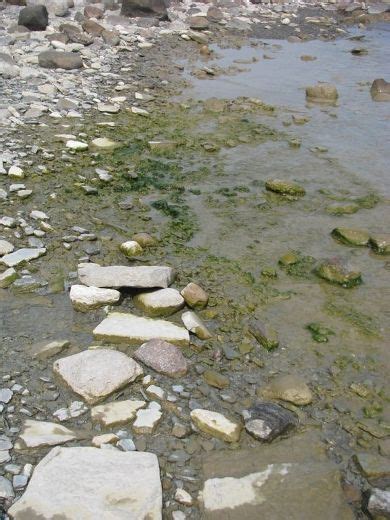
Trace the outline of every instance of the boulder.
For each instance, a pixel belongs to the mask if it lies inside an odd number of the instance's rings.
[[[314,398],[309,387],[301,377],[294,375],[283,375],[275,377],[266,387],[259,389],[258,394],[264,397],[274,399],[278,399],[292,403],[301,406],[310,404]]]
[[[19,12],[18,25],[26,27],[32,31],[45,31],[48,24],[48,13],[47,8],[43,5],[32,5],[24,8]]]
[[[56,361],[53,366],[54,373],[89,404],[94,404],[104,399],[115,391],[120,389],[132,382],[143,373],[142,368],[132,359],[127,356],[123,353],[117,351],[97,348],[97,349],[88,350]]]
[[[81,285],[73,285],[70,290],[70,299],[74,308],[79,311],[84,312],[102,307],[106,305],[111,305],[117,303],[121,297],[121,293],[117,290],[92,287]]]
[[[373,100],[378,101],[390,101],[390,82],[385,81],[382,77],[381,79],[375,79],[373,82],[370,90]]]
[[[293,428],[298,424],[298,418],[294,413],[276,404],[267,402],[261,402],[256,404],[245,413],[245,428],[248,433],[258,440],[269,442]]]
[[[309,101],[318,102],[323,102],[334,103],[338,98],[338,92],[335,86],[328,83],[319,83],[314,86],[310,86],[306,88],[306,97]]]
[[[93,422],[96,422],[105,427],[111,427],[120,425],[129,422],[135,418],[137,411],[141,408],[145,407],[147,403],[145,401],[135,400],[123,400],[96,406],[91,409],[91,418]]]
[[[40,66],[44,68],[51,68],[55,69],[58,68],[66,70],[71,70],[81,68],[83,67],[83,63],[80,55],[76,53],[70,52],[61,52],[53,50],[50,50],[41,52],[38,56],[38,61]]]
[[[179,348],[165,341],[158,339],[153,339],[141,345],[134,353],[135,360],[136,359],[157,372],[173,378],[185,375],[187,371],[187,362]]]
[[[93,331],[94,337],[99,340],[104,340],[115,343],[124,343],[130,345],[139,345],[152,339],[158,338],[180,346],[187,346],[189,343],[189,334],[185,329],[167,321],[140,317],[131,314],[119,313],[111,313]]]
[[[133,299],[134,305],[143,311],[148,315],[154,317],[161,316],[169,316],[184,307],[184,299],[176,289],[170,288],[164,288],[156,291],[141,293],[135,296]]]
[[[241,425],[230,420],[220,413],[203,409],[193,409],[190,414],[192,421],[199,430],[221,440],[231,443],[239,441],[241,430]]]
[[[166,288],[174,281],[175,275],[173,268],[162,266],[138,266],[134,267],[120,266],[113,266],[101,267],[99,264],[87,263],[78,265],[78,274],[80,282],[85,285],[90,286],[116,288]]]
[[[169,5],[168,0],[123,0],[122,4],[121,13],[122,15],[130,17],[139,17],[152,16],[160,18],[167,18],[167,8]]]
[[[58,447],[51,450],[34,469],[34,473],[24,494],[7,512],[15,520],[38,518],[68,518],[116,520],[122,519],[137,520],[135,519],[161,520],[162,496],[158,460],[155,454],[142,452],[122,452],[115,450],[106,450],[90,447],[82,447],[62,448]]]
[[[93,20],[89,19],[87,20],[86,20],[82,23],[82,27],[85,32],[93,36],[100,36],[105,29],[103,26]]]
[[[18,440],[17,449],[27,449],[40,448],[48,446],[53,446],[65,443],[75,439],[77,437],[75,433],[67,428],[56,423],[32,420],[28,419],[24,424]]]

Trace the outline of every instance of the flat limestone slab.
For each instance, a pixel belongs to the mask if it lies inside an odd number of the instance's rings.
[[[164,316],[168,316],[174,313],[183,307],[185,303],[184,299],[176,289],[170,288],[165,288],[154,291],[142,293],[135,296],[133,299],[134,304],[148,315],[152,317]]]
[[[34,259],[38,258],[46,253],[46,248],[23,248],[8,254],[4,255],[0,260],[0,262],[9,267],[13,267],[19,265],[20,263],[27,262]]]
[[[22,449],[31,448],[37,448],[47,446],[54,446],[68,442],[76,438],[76,434],[67,428],[56,423],[31,420],[26,420],[18,440],[18,448]]]
[[[141,366],[132,359],[123,353],[112,350],[99,348],[86,351],[54,361],[53,370],[73,391],[79,395],[89,404],[94,404],[102,400],[113,392],[122,388],[134,380],[143,373]]]
[[[124,400],[96,406],[91,409],[91,418],[93,422],[97,422],[103,426],[108,427],[114,426],[126,423],[135,418],[137,411],[141,408],[145,407],[147,403],[145,401],[135,400]]]
[[[116,290],[80,285],[72,285],[69,295],[73,306],[77,311],[85,312],[96,309],[103,306],[117,303],[121,296],[120,292]]]
[[[57,448],[51,450],[36,467],[30,482],[23,496],[7,511],[14,520],[41,519],[108,520],[162,520],[162,496],[158,460],[155,454],[142,452],[124,452],[88,447]]]
[[[175,275],[174,271],[171,267],[165,266],[137,266],[133,267],[127,266],[109,266],[103,267],[97,264],[91,263],[85,263],[78,266],[78,276],[81,284],[89,286],[113,288],[119,288],[123,287],[132,288],[166,288],[174,281]]]
[[[95,328],[93,332],[95,339],[118,343],[126,343],[130,345],[140,345],[152,339],[161,339],[179,346],[187,346],[189,343],[189,334],[187,330],[172,323],[167,321],[140,317],[130,314],[120,313],[111,313]]]
[[[204,409],[195,409],[190,412],[191,419],[196,426],[202,431],[227,442],[236,442],[239,440],[241,431],[241,425],[230,420],[220,413]]]

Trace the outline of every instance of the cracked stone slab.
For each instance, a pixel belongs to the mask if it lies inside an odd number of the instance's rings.
[[[27,419],[24,424],[15,448],[19,449],[38,448],[48,446],[54,446],[71,441],[77,438],[76,433],[67,428],[56,423],[42,421],[38,421]]]

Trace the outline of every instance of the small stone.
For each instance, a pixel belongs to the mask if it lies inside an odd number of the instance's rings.
[[[153,433],[158,424],[162,418],[162,414],[160,410],[156,408],[150,406],[146,409],[142,409],[137,412],[136,420],[133,424],[133,429],[135,433],[140,434],[149,434]]]
[[[339,227],[332,230],[332,236],[344,243],[357,246],[367,246],[369,241],[370,237],[369,233],[363,230],[358,229],[354,229],[342,227]]]
[[[151,385],[146,388],[146,392],[149,397],[153,399],[165,400],[166,396],[166,393],[162,388],[155,385]]]
[[[248,417],[245,423],[245,428],[247,432],[257,439],[263,441],[271,441],[296,426],[298,422],[297,417],[295,414],[276,404],[263,402],[265,403],[258,403],[247,411]]]
[[[369,240],[369,244],[373,251],[379,254],[390,254],[390,234],[374,234],[376,235],[371,235]]]
[[[120,299],[121,295],[119,291],[112,289],[108,289],[79,285],[72,285],[69,295],[73,306],[77,311],[85,312],[99,308],[106,305],[111,305],[117,303]]]
[[[292,197],[303,196],[306,194],[305,189],[297,184],[288,181],[276,179],[266,181],[265,186],[267,190],[283,195],[292,196]]]
[[[71,344],[68,340],[59,340],[46,343],[40,343],[32,345],[29,349],[29,351],[32,357],[37,359],[44,360],[48,359],[62,352],[66,348]]]
[[[349,270],[349,267],[339,258],[331,258],[333,259],[326,260],[319,264],[316,270],[316,274],[321,278],[331,283],[339,285],[345,288],[350,288],[362,283],[361,272]]]
[[[54,412],[53,415],[61,422],[67,420],[71,418],[76,418],[84,414],[88,411],[88,407],[85,406],[85,404],[79,401],[73,401],[70,406],[66,408],[62,408]]]
[[[68,140],[66,143],[66,147],[72,150],[79,151],[84,151],[88,149],[88,145],[87,143],[75,140]]]
[[[21,444],[17,449],[35,448],[39,448],[47,446],[53,446],[65,443],[75,439],[76,435],[74,432],[67,428],[56,423],[38,421],[27,419],[24,424],[23,428],[19,436],[18,442]]]
[[[120,245],[120,249],[123,254],[129,258],[136,256],[137,256],[143,253],[143,250],[139,243],[135,241],[126,241]]]
[[[136,451],[136,447],[133,440],[130,438],[125,438],[127,439],[123,439],[119,440],[117,444],[115,445],[123,451],[126,452]]]
[[[19,179],[24,178],[24,173],[23,169],[17,166],[14,165],[10,167],[8,171],[8,176],[14,178]]]
[[[164,316],[168,316],[180,310],[184,305],[184,299],[176,289],[170,288],[163,289],[160,289],[156,291],[141,293],[135,296],[133,299],[134,304],[148,315],[153,317]]]
[[[182,439],[180,438],[184,438],[190,433],[188,427],[182,424],[176,423],[173,427],[171,432],[173,436]]]
[[[199,338],[204,340],[208,339],[212,337],[212,335],[203,322],[195,313],[191,311],[187,311],[182,314],[181,318],[185,326],[188,330],[194,334]]]
[[[9,451],[5,450],[1,450],[0,453],[0,464],[3,464],[8,462],[12,459],[11,458]]]
[[[204,308],[207,304],[209,298],[207,293],[198,285],[192,282],[191,282],[181,291],[181,295],[182,295],[187,305],[192,308],[196,309],[200,309]]]
[[[6,404],[10,402],[13,396],[13,391],[8,388],[0,388],[0,403],[4,403]]]
[[[5,435],[0,435],[0,452],[3,451],[7,451],[11,449],[12,449],[13,446],[12,443],[9,438]]]
[[[370,90],[372,98],[375,101],[390,101],[390,82],[388,82],[382,78],[380,79],[375,79],[373,82]]]
[[[8,267],[13,267],[18,265],[38,258],[46,253],[46,248],[23,248],[8,254],[0,258],[0,263],[2,263]]]
[[[107,113],[114,114],[118,113],[120,111],[120,107],[117,105],[107,104],[103,103],[99,103],[97,108],[99,112],[103,112]]]
[[[390,491],[381,490],[381,489],[374,488],[371,492],[367,508],[369,512],[374,518],[378,517],[385,518],[390,518]]]
[[[0,476],[0,500],[8,500],[13,499],[15,495],[13,489],[11,482],[9,480],[2,476]]]
[[[198,30],[204,30],[208,29],[209,25],[207,18],[203,16],[193,16],[189,18],[188,22],[190,26],[191,29]]]
[[[112,150],[120,146],[120,143],[119,143],[107,138],[96,138],[92,140],[92,145],[97,148],[105,150]]]
[[[203,373],[203,377],[207,384],[216,388],[221,389],[229,387],[230,383],[229,378],[213,370],[207,370]]]
[[[0,273],[0,288],[5,288],[12,284],[18,277],[19,276],[15,269],[14,268],[10,268],[8,269],[2,273]]]
[[[230,420],[220,413],[202,409],[195,409],[190,412],[191,419],[197,428],[206,433],[221,440],[228,442],[236,442],[239,440],[241,431],[241,425]]]
[[[15,475],[13,478],[13,487],[16,491],[24,489],[27,485],[28,481],[28,477],[25,475]]]
[[[173,378],[185,375],[187,371],[187,362],[179,348],[165,341],[158,339],[153,339],[141,345],[134,353],[134,357],[157,372]]]
[[[193,504],[193,500],[190,494],[186,491],[184,489],[178,488],[175,493],[175,500],[179,503],[189,507]]]
[[[105,427],[111,427],[127,423],[134,419],[138,410],[146,406],[146,402],[138,400],[127,400],[123,401],[118,401],[93,407],[91,410],[91,420],[100,424]]]
[[[116,444],[119,439],[120,438],[116,435],[112,433],[107,433],[109,434],[104,434],[93,437],[92,441],[92,445],[95,447],[100,448],[102,445],[107,444]]]
[[[319,83],[318,85],[312,86],[306,88],[306,98],[311,101],[322,102],[335,102],[338,98],[338,94],[337,90],[335,86],[328,83]]]
[[[157,244],[157,240],[153,237],[147,233],[141,232],[142,233],[137,233],[133,235],[132,240],[138,242],[139,245],[143,248],[152,247],[156,245]]]
[[[277,332],[273,328],[256,318],[252,318],[249,322],[248,327],[249,331],[263,347],[269,351],[274,349],[279,346],[279,341]]]
[[[301,406],[310,404],[313,400],[313,396],[311,391],[303,379],[295,375],[284,375],[274,378],[268,385],[262,389],[259,389],[259,395],[267,398],[276,399],[280,399],[284,401],[290,402],[296,405]]]

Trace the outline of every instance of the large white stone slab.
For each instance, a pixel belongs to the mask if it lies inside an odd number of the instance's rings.
[[[142,452],[125,452],[88,447],[61,448],[53,448],[49,453],[36,467],[31,480],[23,496],[7,511],[14,520],[33,519],[31,518],[51,519],[58,518],[78,520],[162,520],[162,496],[158,460],[155,454]]]
[[[24,262],[27,262],[32,260],[38,258],[46,253],[46,248],[23,248],[8,254],[4,255],[0,260],[0,262],[9,267],[13,267],[18,265]]]
[[[135,288],[166,288],[174,281],[175,275],[174,271],[171,267],[165,266],[137,266],[133,267],[127,266],[107,266],[103,267],[93,263],[86,263],[78,265],[78,274],[80,282],[85,285],[99,287],[118,288],[122,287]]]
[[[33,448],[37,448],[47,446],[54,446],[68,442],[76,438],[76,434],[69,429],[56,423],[32,420],[28,419],[25,422],[19,437],[18,443],[16,447],[20,449]]]
[[[94,404],[102,400],[115,391],[125,386],[136,379],[143,371],[140,365],[123,353],[107,349],[100,349],[99,348],[89,350],[67,357],[55,361],[53,367],[54,372],[76,393],[82,397],[88,404]]]
[[[116,304],[119,300],[121,295],[120,292],[114,289],[108,289],[95,287],[91,287],[83,285],[72,285],[69,295],[73,306],[76,310],[83,312],[96,309],[105,305]]]
[[[97,422],[105,427],[109,427],[126,423],[134,419],[138,410],[148,404],[144,401],[136,400],[123,400],[96,406],[91,409],[91,418],[93,422]]]
[[[118,343],[126,343],[130,345],[140,345],[152,339],[161,339],[180,346],[187,346],[189,343],[189,334],[187,330],[172,323],[167,321],[140,317],[130,314],[120,313],[111,313],[94,329],[93,333],[95,338],[101,340]]]

